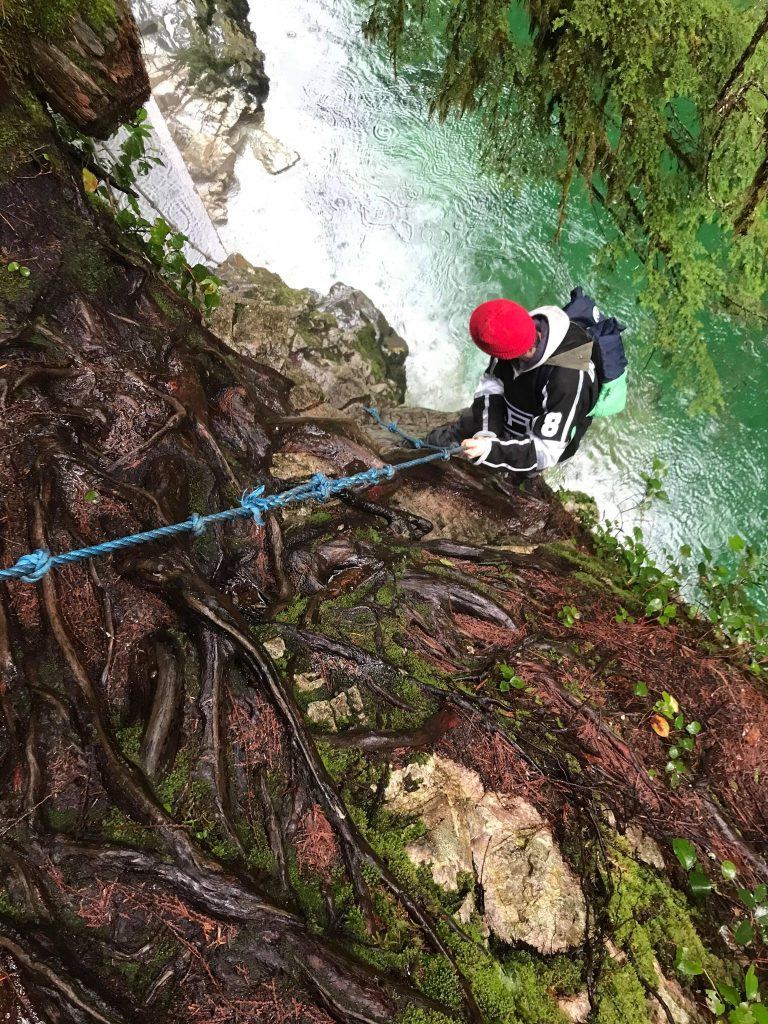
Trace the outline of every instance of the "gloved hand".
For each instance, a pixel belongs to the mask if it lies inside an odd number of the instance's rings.
[[[489,455],[494,440],[494,436],[484,435],[480,435],[465,440],[461,442],[464,455],[469,459],[474,461],[485,459]]]

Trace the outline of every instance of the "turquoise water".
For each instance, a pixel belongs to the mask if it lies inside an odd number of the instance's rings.
[[[574,202],[560,244],[554,243],[558,188],[511,169],[518,186],[507,191],[478,167],[473,123],[439,125],[426,119],[424,73],[407,67],[395,83],[385,54],[361,40],[359,6],[351,0],[260,0],[251,17],[274,85],[267,106],[267,128],[303,157],[296,167],[276,177],[269,177],[249,154],[238,163],[239,193],[232,198],[225,242],[254,261],[271,267],[293,284],[324,288],[341,279],[366,291],[407,339],[412,352],[408,367],[410,401],[448,410],[467,402],[483,360],[467,340],[466,322],[474,305],[501,294],[530,305],[566,301],[572,284],[585,284],[605,309],[633,325],[628,337],[633,387],[626,415],[593,426],[578,457],[564,470],[554,470],[552,480],[593,493],[607,516],[620,517],[626,529],[640,520],[657,547],[702,542],[715,547],[733,532],[761,542],[767,533],[763,512],[768,498],[768,414],[764,398],[768,384],[764,339],[719,320],[710,329],[728,401],[728,412],[719,419],[690,419],[685,412],[690,395],[674,384],[648,345],[630,268],[613,277],[597,269],[609,228],[586,200]],[[669,502],[644,511],[635,507],[644,491],[640,476],[656,454],[667,462]]]

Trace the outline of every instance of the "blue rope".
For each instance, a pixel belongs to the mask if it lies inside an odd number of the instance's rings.
[[[37,583],[54,567],[78,562],[163,539],[189,533],[199,538],[211,524],[250,517],[257,526],[264,526],[264,514],[270,510],[311,501],[324,502],[345,491],[372,487],[385,480],[391,480],[396,473],[438,460],[448,460],[461,449],[459,445],[437,448],[403,433],[394,423],[384,424],[376,409],[366,410],[378,423],[402,437],[416,448],[436,448],[432,453],[395,465],[385,465],[342,478],[329,478],[318,472],[307,481],[287,491],[275,494],[265,495],[263,486],[244,493],[240,506],[204,516],[193,514],[183,522],[166,526],[55,555],[42,549],[23,555],[13,566],[0,570],[0,579],[15,579],[30,583]]]

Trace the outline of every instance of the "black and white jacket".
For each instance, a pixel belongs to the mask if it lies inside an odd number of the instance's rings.
[[[592,343],[584,330],[572,322],[564,311],[554,306],[544,306],[530,312],[541,325],[546,345],[536,362],[523,368],[515,361],[492,359],[476,390],[472,408],[476,437],[487,437],[492,442],[488,453],[477,460],[478,464],[524,473],[540,471],[572,457],[591,421],[588,415],[599,397],[595,366],[591,358]]]

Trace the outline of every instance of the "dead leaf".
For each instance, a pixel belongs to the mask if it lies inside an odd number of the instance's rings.
[[[664,738],[668,737],[670,732],[670,724],[663,716],[656,714],[652,716],[650,721],[651,727],[656,734],[661,737]]]
[[[87,193],[94,193],[99,186],[99,181],[93,173],[86,168],[83,168],[82,175],[84,188]]]
[[[755,725],[751,725],[746,727],[743,733],[743,737],[746,743],[750,746],[754,746],[758,744],[761,738],[761,730]]]

